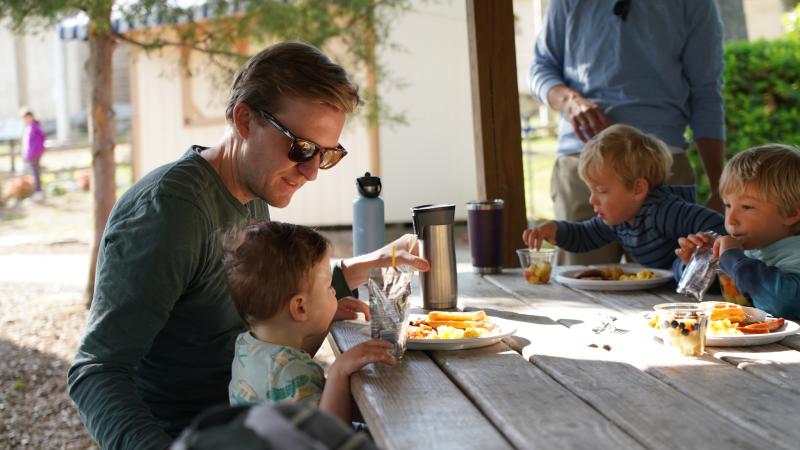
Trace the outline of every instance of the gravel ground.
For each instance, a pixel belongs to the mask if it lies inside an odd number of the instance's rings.
[[[85,430],[66,391],[66,373],[83,332],[88,311],[84,308],[82,294],[88,268],[88,244],[90,237],[90,197],[88,193],[70,193],[65,196],[47,199],[42,205],[27,200],[18,205],[0,210],[0,448],[83,449],[97,448],[93,440]],[[335,244],[335,257],[350,255],[352,248],[349,230],[323,232]],[[324,367],[332,363],[333,357],[330,347],[324,346],[316,358]],[[464,258],[466,240],[462,226],[456,232],[459,260]],[[387,240],[395,237],[409,230],[398,226],[387,229]]]

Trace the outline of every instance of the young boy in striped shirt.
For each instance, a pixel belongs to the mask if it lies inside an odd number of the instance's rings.
[[[730,234],[713,241],[713,251],[723,272],[731,277],[739,291],[751,300],[754,306],[779,317],[800,318],[800,176],[800,149],[780,144],[768,144],[739,153],[732,158],[723,171],[720,182],[720,191],[725,207],[725,225]],[[703,234],[693,234],[679,240],[680,248],[675,252],[686,264],[697,247],[712,245],[712,239]]]
[[[675,251],[679,238],[702,231],[711,230],[725,235],[723,216],[717,212],[696,204],[694,186],[670,186],[664,184],[672,164],[672,156],[662,141],[631,126],[616,124],[606,129],[587,143],[581,154],[579,162],[579,175],[591,191],[590,201],[597,216],[584,222],[548,221],[524,231],[523,240],[529,247],[539,249],[544,240],[570,252],[586,252],[616,241],[620,243],[628,256],[638,263],[650,268],[671,269],[676,258]]]

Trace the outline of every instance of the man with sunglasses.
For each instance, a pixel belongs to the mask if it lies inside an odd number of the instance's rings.
[[[331,169],[348,153],[338,142],[346,117],[360,102],[356,89],[343,69],[315,48],[301,43],[281,43],[266,49],[251,58],[235,76],[226,111],[229,129],[217,145],[210,147],[193,146],[178,160],[154,170],[133,185],[117,202],[108,221],[98,257],[95,293],[86,331],[68,375],[69,391],[85,424],[102,448],[166,448],[197,413],[210,406],[226,403],[235,336],[246,329],[228,295],[221,257],[220,239],[225,232],[253,220],[269,220],[267,206],[287,207],[294,193],[307,182],[315,180],[320,169]],[[343,261],[335,266],[333,284],[340,299],[366,281],[369,268],[388,265],[391,260],[391,245],[372,253]],[[412,254],[411,237],[405,236],[394,243],[402,262],[426,271],[429,263]],[[354,299],[341,300],[337,319],[352,319],[365,306]],[[325,336],[321,336],[303,346],[313,356]]]

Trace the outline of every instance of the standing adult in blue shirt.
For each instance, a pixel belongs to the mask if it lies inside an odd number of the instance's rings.
[[[558,128],[557,160],[552,173],[551,190],[557,220],[583,221],[593,217],[593,210],[588,200],[590,193],[577,174],[579,155],[587,141],[613,123],[627,124],[654,135],[668,144],[673,157],[673,171],[666,183],[676,185],[694,184],[694,174],[685,153],[688,143],[685,139],[686,126],[690,127],[710,183],[711,193],[706,206],[722,212],[723,206],[717,191],[723,163],[724,145],[724,113],[721,93],[723,62],[723,35],[721,19],[714,0],[551,0],[542,31],[538,36],[530,69],[530,86],[533,94],[550,107],[562,113]],[[573,264],[611,263],[619,261],[623,250],[617,245],[613,244],[588,253],[564,255],[560,263]]]

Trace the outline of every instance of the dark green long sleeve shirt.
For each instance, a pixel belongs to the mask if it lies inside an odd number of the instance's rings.
[[[69,392],[88,430],[103,448],[166,448],[197,413],[210,406],[226,403],[235,336],[246,328],[228,295],[221,257],[221,239],[225,232],[250,220],[269,220],[267,204],[259,199],[244,206],[227,190],[218,175],[199,153],[203,147],[192,147],[182,158],[152,171],[128,190],[113,207],[99,250],[94,298],[85,333],[68,374]],[[339,293],[348,291],[341,270],[334,270],[334,283]]]

